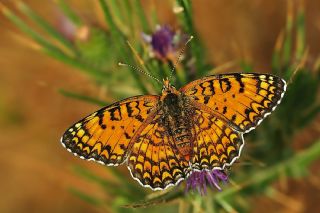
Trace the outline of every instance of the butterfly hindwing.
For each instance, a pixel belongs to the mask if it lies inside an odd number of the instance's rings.
[[[240,155],[241,150],[244,144],[242,133],[236,131],[231,128],[222,120],[209,113],[203,111],[199,109],[200,110],[196,110],[196,116],[194,116],[194,121],[193,121],[195,133],[195,137],[193,151],[192,165],[193,169],[202,170],[223,169],[227,165],[231,165]]]
[[[123,163],[126,159],[128,152],[128,147],[131,139],[142,125],[143,125],[145,120],[151,115],[155,107],[158,102],[159,96],[146,95],[148,96],[138,96],[126,99],[103,108],[81,120],[72,126],[66,131],[61,139],[63,146],[76,155],[79,155],[82,159],[94,160],[107,165],[117,165]]]
[[[237,73],[233,74],[226,74],[210,76],[191,82],[179,90],[199,104],[204,105],[209,109],[214,112],[241,132],[248,132],[260,123],[264,117],[271,113],[280,102],[286,88],[286,82],[279,77],[268,74],[260,74],[250,73],[244,74]]]
[[[148,124],[135,141],[128,159],[128,167],[133,178],[139,181],[139,183],[154,190],[166,189],[169,186],[176,184],[185,178],[188,173],[189,164],[186,160],[182,159],[172,143],[172,140],[169,135],[161,120],[161,115],[156,115],[152,122]]]

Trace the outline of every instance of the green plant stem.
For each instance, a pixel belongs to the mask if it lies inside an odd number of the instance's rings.
[[[248,189],[259,185],[260,187],[264,183],[273,181],[285,172],[286,175],[290,176],[294,176],[301,173],[314,161],[320,158],[320,139],[316,140],[312,146],[300,152],[294,156],[287,160],[280,162],[276,165],[263,170],[258,171],[252,176],[248,178],[242,182],[238,182],[236,186],[225,189],[221,192],[217,193],[213,198],[215,201],[228,210],[232,211],[233,207],[227,203],[228,199]],[[145,207],[161,203],[168,202],[180,197],[184,197],[184,193],[181,189],[176,191],[171,191],[141,202],[139,202],[132,204],[126,205],[127,207],[138,208]],[[299,168],[300,171],[296,172],[296,168]]]
[[[104,13],[105,20],[109,26],[110,27],[110,31],[113,38],[113,42],[115,42],[119,44],[115,46],[118,47],[114,50],[121,55],[125,56],[124,57],[124,58],[129,59],[129,54],[127,50],[128,48],[124,46],[124,44],[126,39],[125,37],[117,27],[114,22],[113,20],[107,4],[106,4],[105,0],[99,0],[100,5]],[[134,77],[137,83],[137,84],[143,93],[145,94],[149,93],[147,89],[141,80],[141,79],[138,73],[134,72],[132,72],[132,74]],[[129,60],[129,64],[131,60]]]
[[[104,203],[103,201],[99,199],[94,196],[89,195],[86,193],[82,192],[79,190],[74,188],[70,188],[69,190],[70,192],[78,197],[83,200],[93,205],[94,206],[100,207],[105,204]]]
[[[271,181],[275,179],[279,176],[282,171],[285,171],[287,175],[293,175],[292,171],[295,171],[295,168],[299,168],[300,170],[304,170],[308,167],[310,163],[319,158],[320,158],[320,139],[317,139],[311,147],[297,154],[291,158],[285,161],[281,162],[276,165],[264,170],[258,172],[243,182],[238,183],[239,187],[234,187],[227,189],[216,195],[214,199],[218,201],[223,200],[236,194],[237,194],[246,189],[257,185],[261,185],[266,182]]]
[[[58,5],[63,12],[63,14],[67,16],[73,24],[74,24],[79,27],[83,24],[81,20],[76,14],[69,6],[64,0],[56,0],[55,3],[56,1]]]
[[[108,171],[111,171],[112,173],[120,182],[124,184],[126,189],[132,193],[130,194],[134,194],[138,197],[143,197],[145,194],[143,190],[141,188],[139,184],[135,185],[128,181],[128,178],[123,175],[117,168],[108,168]]]
[[[136,12],[138,16],[139,17],[143,32],[149,32],[149,26],[148,21],[143,10],[143,8],[141,4],[141,1],[139,0],[135,0],[137,1],[134,1],[135,10],[138,12]]]
[[[195,64],[197,72],[197,74],[196,72],[197,77],[203,77],[206,73],[207,70],[204,67],[205,51],[200,41],[200,39],[194,27],[192,19],[192,5],[190,0],[177,0],[177,2],[183,9],[183,19],[184,25],[187,30],[187,31],[190,36],[194,36],[194,38],[192,42],[190,42],[192,56],[195,57]]]
[[[186,28],[188,29],[189,33],[194,32],[192,19],[191,14],[191,2],[190,2],[187,0],[178,0],[178,4],[183,8],[184,22]]]
[[[27,25],[17,16],[11,12],[8,8],[2,6],[1,9],[3,13],[9,20],[15,24],[18,28],[29,36],[41,46],[42,48],[41,50],[50,56],[51,56],[57,59],[82,70],[85,71],[95,77],[97,81],[101,81],[102,79],[107,77],[106,73],[100,70],[97,70],[93,68],[83,64],[79,63],[79,61],[75,58],[69,56],[64,53],[61,49],[47,41],[46,39],[39,34],[33,30]]]
[[[131,3],[131,1],[127,0],[123,0],[124,7],[125,9],[125,13],[127,14],[124,14],[126,18],[126,22],[129,26],[130,31],[130,35],[128,36],[132,36],[133,38],[135,30],[134,21],[132,17],[133,17],[133,13]]]
[[[99,106],[105,106],[109,105],[109,103],[95,98],[91,97],[76,93],[64,90],[65,89],[59,89],[58,92],[66,97],[68,97],[79,100],[87,102],[98,105]]]
[[[62,54],[64,54],[62,51],[62,50],[48,42],[48,41],[36,32],[34,31],[22,21],[19,17],[14,14],[7,8],[3,6],[2,8],[1,8],[4,15],[17,26],[17,27],[28,35],[39,44],[46,49],[50,51],[55,52]]]
[[[32,10],[24,3],[21,1],[19,1],[16,3],[20,11],[30,18],[32,20],[37,24],[45,31],[51,36],[58,41],[68,49],[74,55],[76,55],[76,51],[73,45],[55,29],[47,22],[41,17],[38,15]]]
[[[115,41],[119,40],[124,41],[124,36],[121,32],[117,27],[113,19],[107,4],[106,4],[105,0],[99,0],[100,6],[102,8],[104,15],[105,20],[108,25],[110,29],[110,32],[114,40]]]
[[[300,8],[297,15],[296,22],[296,31],[297,29],[296,36],[296,48],[295,59],[297,60],[301,60],[303,56],[305,49],[305,42],[306,44],[305,35],[305,17],[303,8]]]

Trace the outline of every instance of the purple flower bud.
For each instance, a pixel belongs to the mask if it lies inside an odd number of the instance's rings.
[[[164,27],[159,27],[153,35],[152,34],[151,41],[151,45],[154,51],[162,57],[165,58],[173,49],[173,44],[174,46],[173,40],[175,33],[167,26],[162,26]]]
[[[143,33],[142,34],[142,38],[145,42],[149,44],[151,56],[155,56],[157,58],[165,61],[170,60],[175,60],[180,50],[185,43],[185,42],[191,37],[186,34],[181,33],[179,30],[175,31],[169,26],[166,25],[162,26],[157,26],[155,32],[152,32],[154,33],[150,35]]]
[[[224,183],[228,181],[228,177],[223,170],[222,170],[214,169],[216,170],[208,171],[205,170],[201,171],[193,171],[189,177],[188,176],[187,182],[186,191],[193,190],[197,190],[201,195],[205,195],[207,191],[207,185],[209,185],[216,188],[220,191],[221,191],[221,189],[219,185],[220,182],[224,182]]]

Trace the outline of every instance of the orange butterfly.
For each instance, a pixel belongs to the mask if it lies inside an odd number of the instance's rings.
[[[68,129],[61,139],[61,143],[69,151],[83,159],[92,160],[110,166],[116,166],[123,163],[127,165],[133,178],[143,186],[156,190],[161,190],[178,183],[190,175],[194,170],[205,170],[222,169],[233,164],[239,157],[244,144],[243,135],[256,127],[265,117],[271,113],[280,102],[286,89],[286,82],[275,75],[250,73],[246,74],[234,73],[209,76],[192,82],[178,90],[170,84],[168,80],[164,80],[162,95],[143,95],[126,99],[103,108],[79,121]]]

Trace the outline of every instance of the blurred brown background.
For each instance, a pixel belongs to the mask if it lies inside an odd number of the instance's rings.
[[[63,149],[59,141],[61,135],[68,126],[85,115],[96,110],[96,106],[66,98],[56,91],[61,87],[94,96],[100,91],[88,77],[72,68],[45,55],[29,47],[22,38],[20,31],[0,14],[0,136],[0,190],[0,212],[101,212],[68,192],[68,188],[75,187],[94,193],[100,193],[93,185],[89,185],[72,172],[71,165],[78,164],[88,167],[103,176],[107,176],[106,170],[102,166],[75,158]],[[264,1],[260,0],[209,1],[200,0],[194,3],[194,14],[197,28],[201,37],[208,48],[208,59],[218,65],[237,59],[245,59],[253,63],[255,70],[266,71],[270,69],[271,54],[277,37],[285,24],[287,1],[283,0]],[[305,4],[307,31],[307,43],[310,51],[309,60],[313,61],[319,56],[320,44],[320,1],[314,0],[306,0]],[[58,26],[57,12],[53,1],[24,0],[34,9],[54,24]],[[318,202],[312,198],[313,186],[298,182],[297,189],[290,192],[307,205],[315,206]],[[175,19],[167,2],[163,5],[157,1],[158,12],[163,23],[175,23]],[[95,16],[92,2],[88,0],[70,1],[78,7],[80,11],[88,17]],[[260,200],[261,205],[268,206],[266,212],[272,209],[282,212],[286,212],[284,207],[272,201]],[[1,3],[12,8],[12,1],[6,0],[0,0]],[[146,11],[149,7],[149,2],[144,1]],[[256,211],[262,212],[258,205]],[[311,212],[312,208],[308,208],[307,212]]]

